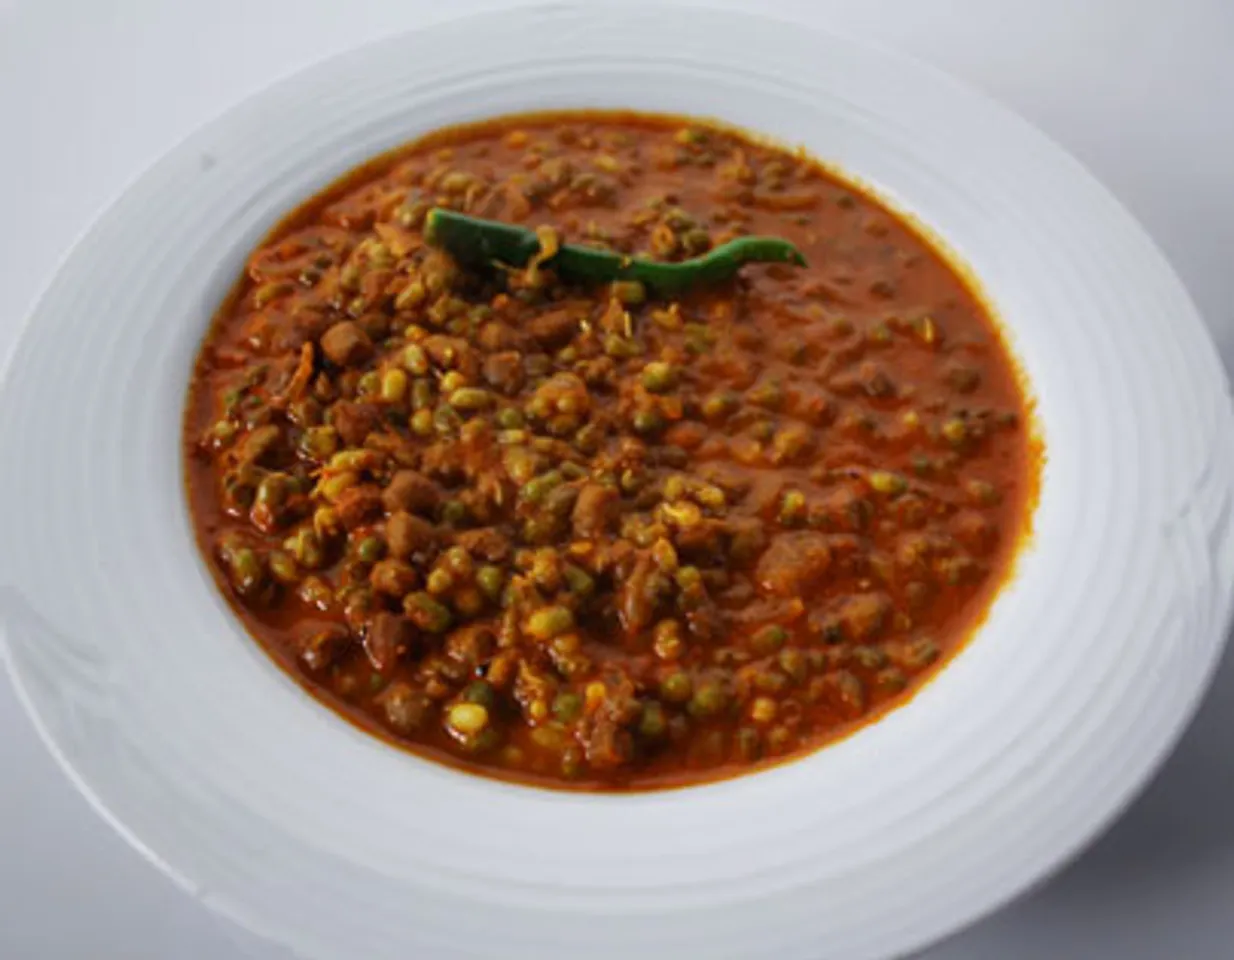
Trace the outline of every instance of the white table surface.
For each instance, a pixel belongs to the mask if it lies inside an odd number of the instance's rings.
[[[193,128],[274,79],[340,50],[436,18],[495,3],[411,0],[0,0],[0,357],[8,352],[25,315],[74,239],[127,183]],[[1007,102],[1075,153],[1130,207],[1172,260],[1213,330],[1228,367],[1234,370],[1234,4],[1227,0],[782,0],[779,6],[937,64]],[[1074,865],[1029,897],[924,955],[929,960],[1213,960],[1234,956],[1234,663],[1228,657],[1202,713],[1161,775],[1116,827]],[[6,682],[0,681],[0,959],[121,958],[128,960],[287,960],[289,955],[214,917],[174,886],[106,827],[71,787],[39,742]]]

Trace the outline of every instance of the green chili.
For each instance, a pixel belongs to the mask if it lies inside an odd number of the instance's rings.
[[[604,282],[637,281],[662,293],[677,293],[700,283],[716,283],[730,278],[747,262],[778,262],[806,266],[804,255],[791,242],[775,237],[748,236],[735,239],[693,259],[682,262],[660,262],[578,245],[562,245],[554,255],[542,261],[563,276],[581,281]],[[541,252],[541,243],[535,231],[507,223],[476,218],[442,208],[432,208],[425,221],[424,236],[428,243],[445,249],[460,262],[473,265],[486,265],[495,261],[512,267],[525,267]]]

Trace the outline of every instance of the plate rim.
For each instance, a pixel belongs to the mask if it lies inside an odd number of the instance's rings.
[[[235,115],[277,90],[290,91],[305,77],[329,66],[359,59],[373,49],[443,27],[507,16],[514,12],[550,15],[592,5],[561,2],[522,4],[513,8],[471,11],[423,26],[372,39],[320,58],[232,102],[162,152],[116,192],[70,244],[19,325],[14,346],[0,366],[0,397],[9,389],[11,370],[18,362],[30,329],[67,267],[135,187],[174,158],[184,154]],[[215,912],[264,937],[282,940],[243,910],[230,910],[216,899],[205,901],[196,883],[153,849],[101,799],[54,738],[22,677],[7,640],[11,624],[0,617],[0,655],[18,699],[41,740],[74,787],[113,830],[181,888]],[[1119,210],[1173,277],[1178,276],[1167,256],[1126,206],[1086,165],[1024,117],[980,89],[971,86],[926,61],[815,22],[785,15],[783,11],[753,12],[726,9],[718,12],[730,19],[741,19],[753,24],[770,20],[826,35],[844,43],[932,74],[935,81],[949,85],[967,97],[979,99],[1028,131],[1071,164],[1087,182],[1088,190],[1099,190]],[[1106,832],[1147,788],[1188,727],[1210,687],[1234,614],[1228,602],[1223,617],[1223,640],[1214,646],[1203,671],[1203,681],[1191,695],[1172,733],[1132,789],[1107,808],[1096,829],[1087,832],[1068,849],[1057,852],[1049,869],[1024,880],[992,903],[983,904],[930,943],[948,939],[964,927],[1008,904],[1051,878]],[[1206,349],[1217,355],[1216,344],[1211,331],[1180,280],[1193,319],[1206,340]],[[686,10],[700,10],[700,5],[675,1],[668,6]],[[1230,391],[1229,382],[1222,368],[1226,398]],[[629,6],[649,8],[653,5],[640,1]],[[606,0],[594,7],[618,7]]]

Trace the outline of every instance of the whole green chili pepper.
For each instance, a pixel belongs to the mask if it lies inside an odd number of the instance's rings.
[[[715,283],[732,277],[743,264],[754,262],[779,262],[805,266],[805,258],[793,244],[780,238],[751,236],[738,238],[714,248],[704,255],[682,262],[660,262],[577,245],[562,245],[556,253],[541,262],[564,278],[592,282],[639,281],[661,293],[671,294],[683,291],[698,283]],[[461,263],[476,266],[487,265],[495,261],[514,267],[525,267],[541,252],[541,242],[535,231],[515,225],[472,217],[442,208],[432,208],[426,216],[424,234],[426,241],[445,250]]]

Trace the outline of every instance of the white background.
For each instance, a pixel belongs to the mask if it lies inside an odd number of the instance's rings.
[[[0,0],[0,357],[7,353],[27,312],[73,241],[129,181],[192,129],[273,80],[337,51],[420,23],[492,4],[465,0],[195,0]],[[782,0],[774,5],[935,63],[1010,104],[1077,155],[1129,206],[1170,257],[1215,333],[1229,369],[1234,366],[1234,3],[1226,0]],[[1234,664],[1228,659],[1200,716],[1161,776],[1115,828],[1074,865],[1035,894],[925,955],[929,960],[1175,960],[1216,960],[1234,955]],[[55,768],[4,682],[0,680],[0,960],[124,958],[128,960],[287,960],[288,955],[213,917],[111,833]]]

